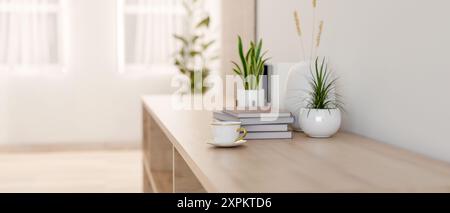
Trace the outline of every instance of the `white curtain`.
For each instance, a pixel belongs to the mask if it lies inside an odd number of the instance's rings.
[[[57,24],[58,0],[0,0],[0,64],[7,65],[44,65],[56,63],[58,59],[57,36]]]
[[[127,0],[125,5],[126,13],[126,24],[125,29],[129,32],[125,32],[127,41],[125,43],[129,45],[126,49],[126,54],[127,64],[154,65],[166,65],[172,63],[171,59],[177,44],[172,35],[181,31],[182,11],[182,0]]]

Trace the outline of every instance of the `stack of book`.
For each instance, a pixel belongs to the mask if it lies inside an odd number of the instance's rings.
[[[289,124],[292,124],[294,121],[294,117],[289,113],[280,113],[274,114],[269,112],[253,111],[231,111],[226,110],[218,112],[214,112],[214,119],[221,121],[236,121],[241,122],[243,127],[247,129],[248,133],[245,139],[248,140],[280,139],[290,139],[293,137],[293,133],[289,129]]]

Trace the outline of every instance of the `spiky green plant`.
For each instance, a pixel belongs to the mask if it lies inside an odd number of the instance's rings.
[[[261,39],[258,43],[250,42],[250,47],[245,53],[243,45],[242,39],[239,35],[238,40],[238,49],[240,61],[240,65],[233,61],[235,68],[232,70],[239,76],[240,76],[244,83],[245,90],[255,90],[259,89],[260,84],[262,77],[264,74],[264,66],[266,62],[271,59],[265,57],[267,51],[262,53],[263,42]]]
[[[190,88],[192,93],[205,93],[209,90],[211,85],[207,85],[205,81],[212,71],[210,67],[212,62],[218,59],[218,57],[213,55],[211,50],[216,41],[212,39],[208,39],[208,35],[210,35],[210,27],[211,19],[209,15],[202,10],[203,1],[193,0],[184,0],[183,5],[187,15],[186,20],[185,18],[186,24],[189,28],[187,33],[180,35],[174,34],[174,38],[180,42],[181,46],[176,52],[174,62],[179,71],[190,79]]]
[[[319,57],[317,57],[311,69],[311,78],[309,82],[310,88],[307,99],[307,108],[312,109],[329,109],[327,110],[336,109],[343,109],[341,102],[338,99],[339,95],[335,92],[337,78],[333,77],[325,58],[324,57],[322,61],[319,65]]]

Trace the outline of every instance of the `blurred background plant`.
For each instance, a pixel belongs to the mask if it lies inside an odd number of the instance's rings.
[[[210,38],[211,32],[210,28],[211,24],[211,18],[204,8],[204,0],[183,0],[183,7],[186,14],[184,34],[175,34],[174,37],[180,44],[179,49],[175,52],[174,62],[179,71],[189,79],[190,94],[205,94],[213,85],[207,82],[207,79],[211,72],[211,63],[219,58],[214,53],[213,47],[216,41],[215,39]]]

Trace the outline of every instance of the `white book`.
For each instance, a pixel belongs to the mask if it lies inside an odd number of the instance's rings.
[[[248,133],[246,137],[244,138],[247,140],[256,140],[281,139],[292,139],[293,137],[293,133],[291,132],[259,132],[257,133]]]
[[[269,111],[240,111],[234,110],[236,111],[225,110],[224,113],[231,115],[238,118],[260,118],[265,116],[266,117],[273,117],[282,118],[291,117],[291,113],[287,112],[283,112],[273,113]]]
[[[285,132],[289,130],[287,124],[281,124],[279,125],[250,125],[242,126],[249,132]]]
[[[276,124],[291,124],[295,121],[293,117],[283,117],[270,119],[254,118],[238,118],[223,112],[214,112],[214,118],[221,121],[237,121],[242,123],[242,125],[255,125]]]

